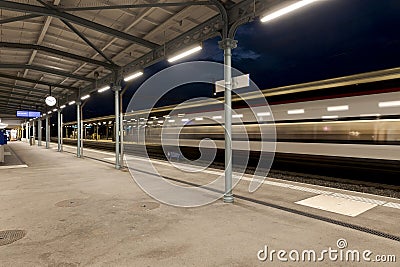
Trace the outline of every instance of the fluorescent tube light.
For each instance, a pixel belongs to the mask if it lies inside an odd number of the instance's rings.
[[[110,86],[106,86],[97,90],[99,91],[97,92],[101,93],[106,91],[110,89]]]
[[[188,56],[192,54],[201,50],[203,48],[200,45],[193,48],[191,48],[180,53],[179,54],[172,57],[168,59],[168,63],[169,62],[171,63]]]
[[[302,0],[295,3],[284,8],[278,10],[261,18],[261,22],[267,22],[277,18],[281,16],[294,11],[305,6],[317,1],[318,0]]]
[[[131,75],[128,75],[130,76],[124,78],[124,81],[127,82],[136,78],[144,74],[143,73],[143,72],[140,71],[135,73]]]

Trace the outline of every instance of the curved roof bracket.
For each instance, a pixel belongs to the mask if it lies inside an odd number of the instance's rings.
[[[224,5],[218,0],[210,0],[210,4],[211,3],[216,6],[219,10],[224,24],[222,28],[222,39],[228,38],[229,28],[229,19],[227,11]]]

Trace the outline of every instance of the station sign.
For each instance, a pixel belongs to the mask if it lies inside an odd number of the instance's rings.
[[[232,90],[251,86],[250,85],[250,78],[249,74],[245,74],[247,75],[243,75],[235,77],[232,78]],[[225,82],[224,80],[220,80],[215,83],[215,92],[217,93],[225,91]]]
[[[17,117],[22,118],[37,118],[41,116],[41,112],[37,111],[32,111],[18,110],[16,114]]]

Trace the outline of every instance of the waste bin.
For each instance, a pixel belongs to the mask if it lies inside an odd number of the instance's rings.
[[[32,137],[30,138],[30,142],[29,142],[31,146],[35,144],[35,139],[36,138]]]

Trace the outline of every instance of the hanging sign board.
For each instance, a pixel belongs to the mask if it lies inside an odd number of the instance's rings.
[[[41,116],[41,113],[38,111],[30,111],[18,110],[16,114],[17,117],[22,118],[37,118]]]
[[[250,86],[250,79],[249,74],[245,74],[247,75],[243,75],[235,77],[232,78],[232,90],[233,90]],[[217,93],[225,91],[225,82],[224,80],[220,80],[215,83],[215,92]]]

